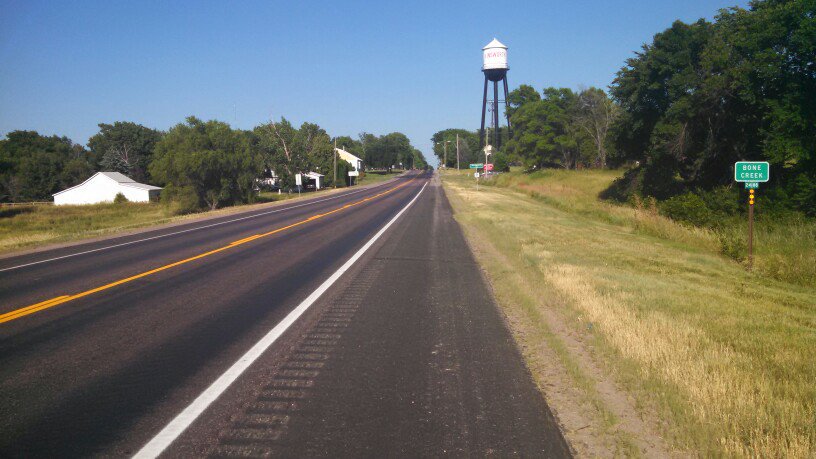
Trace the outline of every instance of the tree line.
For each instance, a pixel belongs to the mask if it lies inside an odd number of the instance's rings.
[[[540,94],[530,85],[523,84],[509,93],[507,113],[513,130],[502,127],[500,135],[506,139],[511,134],[506,144],[489,159],[494,165],[495,170],[507,170],[510,163],[521,164],[528,170],[550,167],[556,167],[573,169],[581,167],[606,167],[609,160],[609,151],[615,148],[609,144],[608,132],[617,115],[619,108],[602,89],[590,88],[576,92],[567,88],[545,88]],[[434,154],[448,167],[456,167],[456,135],[459,137],[459,165],[485,161],[484,155],[479,146],[479,132],[462,129],[445,129],[434,134],[431,139],[434,143]],[[446,144],[448,149],[447,156],[445,152]],[[488,133],[488,138],[495,134]]]
[[[628,166],[628,171],[603,196],[620,200],[650,196],[662,200],[686,194],[720,193],[722,187],[735,199],[740,195],[733,181],[733,163],[742,160],[768,161],[771,165],[771,181],[761,192],[777,205],[816,216],[816,3],[811,0],[752,0],[748,9],[734,8],[721,10],[713,22],[702,20],[689,24],[679,21],[657,35],[621,67],[607,92],[601,89],[544,88],[540,94],[533,86],[522,85],[508,95],[512,134],[501,150],[509,162],[530,170],[549,167],[574,169]],[[476,131],[461,130],[469,152],[479,148]],[[450,140],[451,129],[434,134],[433,141]],[[436,145],[433,152],[442,162],[443,146]],[[451,166],[450,153],[446,165]]]
[[[215,120],[203,121],[194,116],[164,132],[126,121],[99,125],[99,131],[88,140],[87,147],[74,143],[66,137],[44,136],[32,131],[12,131],[0,143],[0,202],[50,201],[52,194],[81,182],[97,171],[113,171],[125,174],[137,181],[163,186],[162,200],[179,204],[183,212],[253,201],[257,193],[258,179],[276,174],[283,188],[295,187],[295,174],[312,171],[326,175],[326,184],[345,185],[350,167],[347,162],[337,159],[338,173],[334,178],[334,142],[364,160],[367,168],[426,167],[423,156],[402,133],[392,133],[381,136],[363,132],[356,141],[346,136],[333,138],[317,124],[304,122],[298,129],[284,118],[259,125],[250,130],[233,129],[229,124]]]

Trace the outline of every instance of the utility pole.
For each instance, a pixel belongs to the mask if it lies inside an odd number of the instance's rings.
[[[337,186],[337,153],[338,155],[337,148],[337,141],[335,137],[334,142],[333,158],[334,164],[334,187],[336,190]]]
[[[443,145],[444,153],[444,163],[446,169],[447,167],[447,144],[450,142],[448,141],[444,141]]]
[[[457,162],[457,170],[461,169],[460,168],[460,164],[459,145],[459,135],[457,132],[456,142]]]

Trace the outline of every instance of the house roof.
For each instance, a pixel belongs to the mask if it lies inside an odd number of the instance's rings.
[[[97,173],[112,179],[117,182],[122,183],[136,183],[134,180],[118,172],[101,172]]]
[[[340,156],[347,160],[358,161],[363,161],[362,159],[345,150],[341,148],[337,148],[336,150]]]
[[[101,175],[109,179],[114,181],[123,186],[145,190],[160,190],[161,187],[136,182],[132,179],[118,172],[98,172],[81,183],[72,187],[66,189],[53,194],[53,196],[81,187],[97,176]]]
[[[305,175],[311,177],[322,177],[326,176],[324,174],[320,174],[316,172],[311,171],[309,172],[303,175]]]

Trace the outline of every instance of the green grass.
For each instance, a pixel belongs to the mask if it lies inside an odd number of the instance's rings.
[[[45,244],[65,242],[107,235],[128,230],[201,217],[203,215],[220,215],[246,210],[246,206],[233,206],[210,212],[204,212],[187,215],[176,215],[173,208],[154,203],[122,203],[118,204],[102,204],[86,206],[53,206],[49,205],[0,207],[0,253],[40,246]],[[300,196],[296,193],[261,192],[258,196],[256,204],[265,204],[285,200],[311,197],[313,193],[304,193]],[[397,174],[368,173],[358,184],[367,185],[378,183],[394,178]],[[332,191],[328,189],[319,192]]]
[[[153,203],[122,203],[118,204],[102,204],[87,206],[49,206],[51,205],[0,208],[0,253],[47,243],[68,241],[81,238],[97,236],[117,231],[169,221],[173,219],[171,212],[164,206]]]
[[[229,207],[210,212],[204,212],[186,215],[176,215],[173,208],[156,203],[110,203],[84,206],[57,206],[49,205],[0,207],[0,253],[39,246],[47,244],[71,241],[102,236],[128,230],[189,219],[199,218],[203,215],[223,215],[246,209],[246,206]],[[289,199],[296,199],[297,195],[280,194],[269,192],[263,192],[259,195],[257,204],[264,204]]]
[[[357,184],[360,185],[369,185],[386,181],[391,179],[395,177],[400,174],[391,174],[375,172],[369,172],[365,172],[363,177],[358,177]]]
[[[597,196],[619,173],[614,171],[546,171],[533,174],[505,173],[476,193],[473,178],[449,172],[442,176],[457,215],[471,239],[492,247],[478,256],[494,283],[499,302],[516,304],[532,326],[543,327],[535,314],[563,313],[574,324],[576,332],[591,333],[598,355],[613,368],[623,384],[646,405],[656,404],[669,426],[666,433],[676,447],[704,455],[795,457],[812,457],[816,452],[816,320],[816,287],[778,281],[761,269],[749,274],[743,265],[720,254],[720,240],[715,232],[683,226],[661,216],[650,203],[636,208],[598,201]],[[567,367],[576,363],[561,355]],[[769,236],[763,236],[763,244],[771,244]]]

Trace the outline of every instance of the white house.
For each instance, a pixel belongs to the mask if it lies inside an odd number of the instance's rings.
[[[80,184],[54,194],[54,205],[74,205],[93,204],[107,202],[112,202],[118,193],[122,193],[130,202],[146,202],[157,199],[162,188],[137,182],[119,172],[98,172]]]
[[[360,158],[341,148],[337,148],[336,151],[339,157],[349,163],[352,167],[354,172],[360,172],[363,168],[363,160]]]

